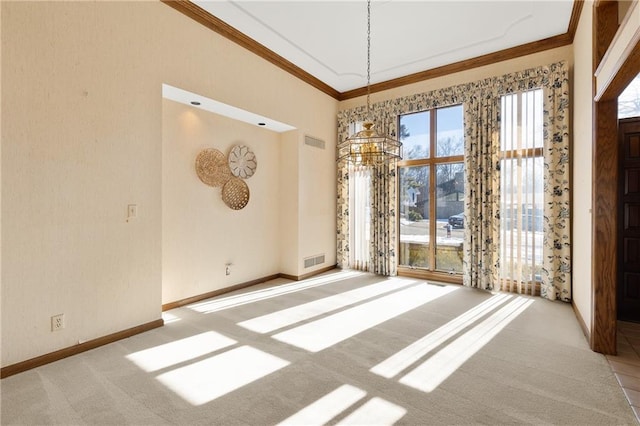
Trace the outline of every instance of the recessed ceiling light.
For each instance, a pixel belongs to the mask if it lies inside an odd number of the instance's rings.
[[[258,125],[260,126],[264,126],[267,124],[263,122],[259,122]]]
[[[198,101],[191,101],[190,103],[195,106],[201,105],[202,104]]]

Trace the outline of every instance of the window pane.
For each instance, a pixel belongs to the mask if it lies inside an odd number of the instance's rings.
[[[399,261],[400,265],[424,268],[429,268],[429,226],[429,166],[419,166],[417,167],[404,167],[399,169],[400,185],[400,254]]]
[[[501,130],[501,145],[503,153],[501,164],[500,249],[502,289],[527,294],[536,294],[535,283],[541,281],[542,262],[544,191],[543,187],[544,161],[540,151],[532,148],[542,148],[543,104],[542,89],[538,89],[502,97]]]
[[[640,116],[640,73],[629,85],[618,98],[618,118],[624,118]]]
[[[437,157],[444,157],[464,154],[463,110],[462,105],[451,106],[453,107],[442,108],[437,110],[436,124],[437,134]]]
[[[502,187],[501,206],[501,241],[502,277],[515,282],[529,282],[540,281],[542,264],[543,224],[543,157],[538,157],[519,159],[510,159],[501,161],[501,183]]]
[[[370,192],[371,170],[366,167],[349,165],[349,222],[350,236],[349,243],[350,247],[349,254],[349,262],[352,268],[360,270],[368,270],[369,266],[370,221]]]
[[[436,206],[437,223],[436,228],[436,270],[457,273],[462,273],[462,264],[464,233],[464,221],[463,217],[464,209],[464,166],[462,162],[452,164],[436,165],[436,191],[437,195]]]
[[[543,121],[542,117],[543,109],[542,89],[539,89],[526,92],[502,96],[501,151],[508,151],[520,149],[540,148],[543,147]]]
[[[428,158],[430,155],[430,112],[427,111],[410,114],[400,116],[400,140],[403,144],[403,159],[411,159]]]

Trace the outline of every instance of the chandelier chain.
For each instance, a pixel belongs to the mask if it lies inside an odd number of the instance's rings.
[[[371,104],[370,100],[371,90],[371,0],[367,0],[367,72],[366,115],[365,120],[362,124],[363,129],[354,133],[338,144],[337,161],[348,160],[354,165],[363,166],[376,166],[385,164],[388,165],[395,164],[395,161],[402,158],[402,143],[386,135],[382,135],[375,129],[371,114]]]
[[[370,32],[371,22],[371,1],[369,0],[367,2],[367,119],[370,119],[370,60],[371,30]]]

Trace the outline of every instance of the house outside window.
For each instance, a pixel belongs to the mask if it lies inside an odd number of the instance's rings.
[[[403,144],[404,158],[398,162],[399,190],[399,262],[400,272],[410,270],[421,274],[446,277],[453,281],[459,281],[462,270],[464,231],[464,168],[463,159],[464,149],[463,108],[461,104],[447,107],[401,115],[399,119],[399,138]]]

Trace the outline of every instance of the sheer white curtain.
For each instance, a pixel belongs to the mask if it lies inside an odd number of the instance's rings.
[[[543,147],[543,94],[541,88],[502,96],[501,133],[501,195],[500,200],[501,222],[500,237],[501,269],[500,274],[503,290],[525,294],[536,295],[540,293],[539,284],[542,280],[543,252],[544,189],[543,184],[544,170]]]
[[[364,271],[368,271],[370,267],[370,250],[371,230],[370,226],[371,186],[371,168],[363,166],[357,166],[349,165],[349,244],[350,248],[349,253],[349,264],[351,268]]]

